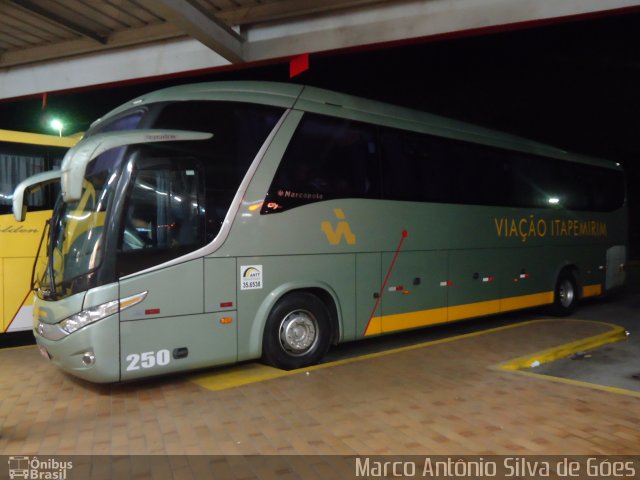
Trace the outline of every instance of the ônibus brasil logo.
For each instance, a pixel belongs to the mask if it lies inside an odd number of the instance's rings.
[[[53,480],[67,480],[68,470],[73,469],[73,462],[69,461],[60,461],[52,458],[42,459],[38,459],[38,457],[20,456],[10,456],[8,460],[9,476],[10,479]]]

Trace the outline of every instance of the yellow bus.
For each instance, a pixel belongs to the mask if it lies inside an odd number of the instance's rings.
[[[0,130],[0,345],[6,337],[6,333],[32,330],[32,299],[30,283],[35,254],[45,225],[49,218],[59,189],[52,185],[31,193],[26,202],[31,213],[25,222],[17,223],[12,213],[12,201],[13,191],[19,182],[37,173],[59,168],[66,151],[80,139],[81,135],[64,137],[6,130]]]

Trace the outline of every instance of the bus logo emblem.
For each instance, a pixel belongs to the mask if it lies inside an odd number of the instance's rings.
[[[356,235],[351,231],[349,223],[345,220],[346,217],[342,209],[336,208],[334,211],[335,217],[339,220],[335,229],[333,227],[330,221],[323,221],[321,224],[321,231],[326,235],[328,242],[332,245],[339,245],[344,237],[348,245],[356,245]]]

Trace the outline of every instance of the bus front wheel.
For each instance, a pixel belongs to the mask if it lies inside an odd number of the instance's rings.
[[[278,301],[272,310],[267,320],[263,338],[263,361],[278,368],[289,370],[311,365],[320,361],[328,349],[330,341],[330,321],[329,312],[325,304],[315,295],[305,292],[295,292],[285,296]]]
[[[551,308],[551,313],[556,316],[568,316],[575,310],[578,299],[578,290],[576,281],[573,275],[567,272],[563,272],[559,277],[554,292],[554,302]]]

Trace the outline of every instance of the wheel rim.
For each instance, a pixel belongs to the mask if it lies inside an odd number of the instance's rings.
[[[565,308],[570,307],[574,300],[574,290],[573,285],[570,281],[565,279],[561,283],[559,287],[558,294],[559,299],[561,306]]]
[[[281,322],[279,332],[279,339],[281,347],[289,354],[295,356],[300,356],[305,354],[314,348],[318,340],[318,322],[314,315],[305,310],[295,310],[286,315]]]

